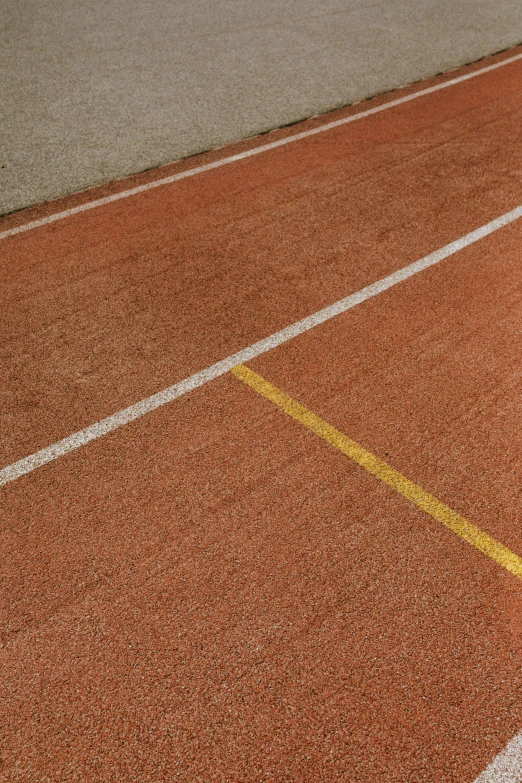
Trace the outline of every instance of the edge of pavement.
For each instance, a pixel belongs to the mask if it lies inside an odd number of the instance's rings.
[[[158,180],[186,172],[191,168],[214,164],[226,156],[232,157],[293,136],[297,133],[310,131],[330,123],[342,120],[367,109],[371,110],[389,102],[387,98],[394,95],[393,100],[400,100],[418,91],[419,85],[429,88],[503,62],[522,55],[522,43],[494,53],[458,67],[406,85],[399,86],[393,90],[380,93],[357,102],[335,108],[327,112],[298,120],[223,146],[196,153],[174,161],[147,169],[85,189],[66,194],[56,199],[34,204],[15,210],[0,214],[0,232],[8,232],[28,223],[47,218],[56,213],[77,208],[88,203],[113,196],[127,190],[153,183]]]

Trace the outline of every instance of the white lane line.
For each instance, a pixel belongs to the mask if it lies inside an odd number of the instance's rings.
[[[522,59],[522,53],[496,63],[433,86],[330,123],[277,140],[229,157],[141,185],[106,197],[100,198],[46,217],[0,232],[0,240],[55,222],[86,211],[166,185],[233,163],[347,124],[419,98],[479,76],[501,67]]]
[[[371,298],[450,256],[495,231],[522,217],[522,205],[421,259],[360,290],[251,345],[232,355],[145,399],[89,426],[0,470],[0,486],[16,479],[140,417],[168,403],[224,374],[236,365],[247,362]]]
[[[476,779],[473,783],[522,783],[522,731],[519,732]]]

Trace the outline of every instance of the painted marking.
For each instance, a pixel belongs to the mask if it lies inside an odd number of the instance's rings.
[[[476,779],[474,783],[522,783],[522,731],[517,734]]]
[[[407,478],[392,467],[339,431],[246,366],[239,365],[231,369],[232,374],[331,445],[438,521],[514,575],[522,580],[522,558],[517,555]]]
[[[449,80],[341,119],[254,148],[198,167],[169,176],[104,197],[86,203],[22,225],[0,232],[0,240],[46,225],[98,207],[102,206],[215,169],[265,152],[356,121],[466,81],[522,59],[522,52],[504,60]]]
[[[0,470],[0,487],[66,454],[127,424],[224,374],[236,365],[249,361],[346,311],[447,258],[484,237],[522,217],[522,205],[421,259],[360,290],[338,301],[206,368],[175,384],[91,425]]]

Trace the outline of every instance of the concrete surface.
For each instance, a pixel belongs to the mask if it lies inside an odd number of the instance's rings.
[[[41,0],[2,0],[1,13],[2,148],[0,154],[0,214],[75,191],[245,137],[415,81],[514,45],[522,40],[522,3],[518,0],[404,0],[369,2],[358,0],[295,0],[291,2],[242,0],[152,0],[130,3],[119,0]]]

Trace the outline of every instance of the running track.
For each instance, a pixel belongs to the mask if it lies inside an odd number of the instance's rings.
[[[521,694],[522,535],[520,531],[520,422],[522,50],[518,49],[430,81],[243,144],[2,219],[0,227],[2,254],[2,534],[5,581],[2,627],[3,780],[448,781],[498,783],[522,781]]]

